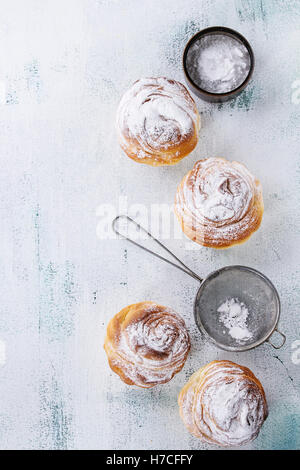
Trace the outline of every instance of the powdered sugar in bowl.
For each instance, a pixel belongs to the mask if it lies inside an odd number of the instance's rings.
[[[246,87],[252,75],[254,67],[254,57],[252,49],[247,40],[239,33],[231,29],[223,27],[210,27],[199,32],[189,40],[185,48],[183,56],[183,66],[187,83],[191,90],[200,97],[207,101],[218,102],[226,101],[236,96]]]

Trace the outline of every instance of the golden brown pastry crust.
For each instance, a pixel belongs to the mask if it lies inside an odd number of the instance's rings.
[[[193,168],[182,180],[177,190],[175,201],[175,212],[183,231],[187,237],[203,246],[218,248],[226,248],[246,241],[260,226],[264,209],[261,186],[259,181],[253,177],[244,165],[235,161],[231,162],[223,158],[210,158],[196,162]]]
[[[267,404],[263,387],[260,382],[249,369],[229,361],[214,361],[201,368],[192,375],[179,394],[178,401],[181,417],[188,431],[205,442],[225,447],[240,446],[256,438],[262,425],[268,414]]]
[[[129,385],[136,385],[143,388],[148,388],[168,382],[178,372],[182,369],[190,348],[189,336],[183,320],[173,310],[152,302],[141,302],[126,307],[113,317],[108,326],[104,346],[111,369],[118,374],[123,381]]]
[[[129,157],[137,162],[154,166],[173,165],[189,154],[197,145],[200,126],[200,117],[194,101],[185,87],[180,82],[162,77],[148,78],[137,80],[129,90],[124,94],[118,107],[116,123],[121,147]]]

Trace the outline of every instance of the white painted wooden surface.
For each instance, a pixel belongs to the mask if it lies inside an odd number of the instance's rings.
[[[0,215],[1,219],[0,278],[0,448],[81,449],[198,449],[206,447],[188,434],[178,416],[177,395],[190,374],[205,363],[218,358],[227,358],[250,367],[264,384],[271,412],[258,439],[247,447],[261,449],[286,449],[300,447],[299,369],[296,340],[300,340],[299,321],[300,296],[299,207],[300,168],[299,145],[300,105],[295,94],[300,74],[299,43],[300,5],[297,1],[197,0],[26,0],[3,0],[1,4],[0,33]],[[97,234],[102,203],[113,204],[118,213],[120,199],[130,204],[172,203],[178,182],[198,158],[217,155],[243,162],[263,182],[265,213],[261,229],[245,244],[223,252],[194,247],[190,241],[171,239],[166,242],[193,269],[203,275],[222,265],[238,263],[253,266],[268,275],[278,288],[282,302],[281,328],[287,335],[286,347],[277,352],[266,344],[248,353],[231,354],[220,351],[201,339],[193,323],[192,308],[197,283],[180,272],[151,258],[120,240],[100,240]],[[236,29],[246,36],[255,49],[256,65],[253,80],[243,95],[223,106],[208,104],[197,100],[203,123],[198,148],[179,164],[169,168],[153,168],[136,164],[121,154],[116,139],[114,125],[115,111],[121,95],[133,81],[143,76],[163,75],[183,81],[181,55],[187,39],[196,31],[211,25],[225,25]],[[135,390],[125,385],[109,369],[102,346],[108,320],[125,305],[146,299],[171,306],[183,315],[191,332],[192,350],[184,369],[169,384],[150,390]]]

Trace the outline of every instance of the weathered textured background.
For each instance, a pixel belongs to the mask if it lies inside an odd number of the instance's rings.
[[[3,0],[1,4],[0,31],[0,151],[1,164],[0,207],[1,233],[0,256],[0,448],[82,449],[99,448],[201,449],[206,447],[188,434],[178,416],[177,395],[189,375],[205,363],[217,358],[228,358],[250,367],[263,382],[269,402],[270,414],[258,439],[247,447],[258,449],[292,449],[300,447],[299,365],[292,361],[292,346],[300,337],[299,321],[300,301],[300,203],[299,199],[300,171],[299,140],[300,106],[292,96],[300,76],[300,3],[296,0],[102,0]],[[264,189],[265,215],[261,229],[244,245],[221,252],[203,248],[193,249],[191,241],[171,239],[167,244],[196,271],[203,275],[222,265],[238,263],[252,266],[266,273],[278,288],[282,301],[281,329],[288,335],[285,347],[277,352],[267,344],[247,353],[231,354],[218,350],[199,337],[192,320],[192,305],[198,284],[180,272],[151,258],[120,240],[100,240],[97,236],[101,203],[114,204],[118,212],[119,196],[128,196],[128,204],[172,203],[177,183],[198,158],[217,155],[242,161],[260,178]],[[211,25],[224,25],[237,29],[249,39],[256,56],[256,69],[251,83],[245,92],[235,100],[220,106],[197,101],[203,123],[198,148],[174,168],[152,168],[134,163],[119,152],[114,127],[115,111],[121,95],[140,76],[163,75],[183,81],[181,55],[185,42],[195,31]],[[108,367],[102,346],[107,320],[125,305],[146,299],[171,306],[183,315],[190,329],[193,347],[183,371],[167,385],[151,390],[135,390],[123,384]]]

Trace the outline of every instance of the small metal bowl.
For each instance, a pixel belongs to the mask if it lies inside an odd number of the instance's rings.
[[[255,60],[253,51],[248,41],[238,32],[229,28],[218,26],[214,26],[202,30],[194,35],[188,42],[184,50],[183,57],[183,68],[187,84],[191,91],[204,100],[211,102],[225,102],[235,97],[243,91],[248,84],[253,73]],[[207,91],[196,84],[190,76],[187,64],[187,55],[192,45],[201,38],[213,34],[226,35],[238,40],[247,48],[250,59],[250,65],[249,72],[245,80],[236,88],[230,91],[223,93],[215,93]]]

